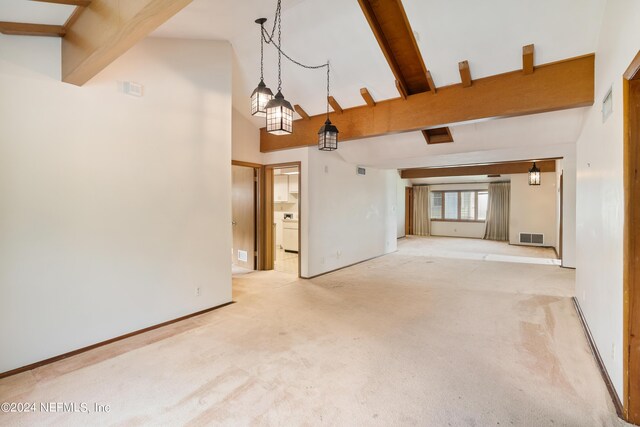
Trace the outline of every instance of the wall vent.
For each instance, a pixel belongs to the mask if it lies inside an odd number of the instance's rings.
[[[519,233],[519,243],[529,245],[543,245],[544,243],[544,235],[540,233],[521,233],[523,232]]]
[[[366,175],[366,169],[364,167],[358,166],[356,169],[357,176],[358,175]]]

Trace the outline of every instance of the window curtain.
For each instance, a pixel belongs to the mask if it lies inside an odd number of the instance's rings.
[[[421,236],[430,236],[429,204],[429,186],[413,186],[413,234]]]
[[[509,235],[510,196],[510,183],[490,183],[488,191],[488,205],[484,239],[502,241],[509,241]]]

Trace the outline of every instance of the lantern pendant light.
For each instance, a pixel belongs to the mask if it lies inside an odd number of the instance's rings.
[[[251,113],[253,116],[264,117],[266,116],[266,105],[273,97],[272,91],[265,85],[263,77],[264,64],[264,42],[263,38],[264,28],[264,23],[266,22],[266,18],[258,18],[255,22],[261,26],[260,32],[261,46],[261,55],[260,64],[261,68],[260,81],[257,87],[253,92],[251,96]]]
[[[535,162],[534,162],[532,167],[529,171],[529,185],[540,185],[541,181],[540,171],[539,167],[538,169]]]
[[[322,151],[335,151],[338,147],[338,128],[332,124],[329,118],[329,105],[328,100],[330,93],[330,67],[328,63],[327,64],[327,117],[325,122],[318,132],[318,149]]]
[[[275,135],[286,135],[292,133],[293,127],[293,109],[290,103],[284,97],[281,91],[282,82],[281,77],[281,58],[282,54],[281,47],[281,14],[277,13],[278,25],[278,91],[275,97],[268,102],[266,106],[266,131]]]

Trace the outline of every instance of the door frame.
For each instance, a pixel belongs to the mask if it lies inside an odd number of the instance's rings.
[[[625,419],[631,423],[640,424],[640,354],[640,252],[640,177],[637,173],[640,167],[640,50],[623,75],[623,112],[624,158],[623,162],[624,172],[624,237],[623,260],[623,399],[623,411]]]
[[[564,221],[564,172],[562,171],[560,175],[559,186],[559,230],[558,237],[559,241],[558,248],[558,256],[560,260],[562,266],[564,266],[563,255],[563,247],[564,243],[563,239]]]
[[[298,277],[302,278],[301,266],[301,262],[303,250],[301,243],[302,226],[303,222],[301,213],[303,196],[302,185],[302,175],[303,173],[302,164],[299,160],[295,162],[290,162],[264,165],[261,169],[262,175],[260,190],[261,199],[263,208],[260,212],[260,237],[259,264],[261,270],[274,270],[274,255],[275,237],[273,231],[274,193],[274,168],[298,167],[299,172],[298,179],[298,226]]]
[[[413,187],[409,186],[405,186],[405,236],[413,235],[413,212],[414,208],[413,195]]]
[[[262,232],[261,228],[261,222],[259,219],[263,208],[261,202],[261,195],[260,186],[262,178],[262,173],[263,165],[255,163],[233,160],[231,161],[232,166],[252,167],[254,171],[254,216],[253,214],[254,222],[254,247],[253,249],[254,265],[255,270],[261,270],[260,257],[260,237]]]

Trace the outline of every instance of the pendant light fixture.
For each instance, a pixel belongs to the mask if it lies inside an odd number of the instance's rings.
[[[539,167],[538,169],[535,162],[534,162],[532,167],[529,171],[529,185],[540,185],[541,181],[540,171]]]
[[[326,120],[324,124],[318,132],[318,148],[322,151],[335,151],[338,147],[338,128],[332,124],[329,118],[329,105],[328,101],[330,94],[330,67],[328,62],[327,64],[327,99]]]
[[[284,97],[281,91],[282,86],[281,71],[281,58],[282,54],[281,49],[281,8],[280,6],[281,0],[278,0],[277,18],[278,32],[278,91],[275,97],[268,102],[266,106],[266,131],[275,135],[284,135],[292,133],[293,129],[292,123],[293,121],[293,109],[290,103]]]
[[[261,44],[260,73],[260,81],[257,87],[253,92],[251,96],[251,113],[253,116],[264,117],[266,116],[266,105],[273,97],[272,91],[265,85],[263,76],[264,64],[264,50],[263,31],[264,23],[268,20],[265,18],[258,18],[255,22],[261,26],[260,35]]]
[[[263,42],[273,45],[278,50],[278,90],[276,95],[268,100],[264,108],[266,117],[266,129],[268,133],[276,135],[286,135],[293,132],[293,109],[291,105],[284,97],[282,93],[282,81],[281,77],[282,71],[281,62],[282,56],[296,65],[305,69],[314,70],[326,67],[327,71],[327,117],[325,122],[318,132],[318,146],[320,150],[327,151],[336,150],[338,145],[338,128],[331,123],[329,117],[329,106],[328,101],[330,94],[330,66],[329,62],[319,65],[305,65],[283,52],[281,42],[281,0],[277,0],[273,29],[269,32],[264,29],[265,18],[261,18],[254,21],[261,25],[261,80],[259,85],[252,95],[252,114],[261,115],[261,98],[259,94],[263,93],[271,95],[271,91],[267,89],[263,81]],[[277,43],[274,39],[276,27],[278,31]]]

